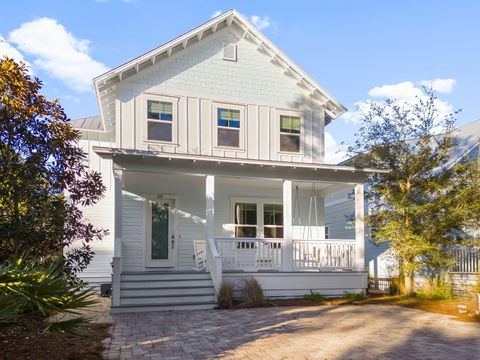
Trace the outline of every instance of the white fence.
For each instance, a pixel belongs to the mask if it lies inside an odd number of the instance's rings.
[[[218,252],[222,258],[223,270],[244,270],[248,271],[269,270],[282,270],[284,258],[284,239],[225,238],[216,238],[215,242]],[[353,269],[355,266],[355,240],[293,240],[293,268],[298,271],[313,270]]]
[[[480,271],[480,248],[464,247],[458,247],[452,249],[452,253],[455,259],[455,262],[451,269],[451,272],[466,273],[476,273]]]

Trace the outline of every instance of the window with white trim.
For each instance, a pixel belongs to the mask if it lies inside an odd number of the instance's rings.
[[[257,238],[257,203],[249,203],[235,202],[234,207],[235,237],[244,237]]]
[[[301,121],[301,116],[280,115],[280,151],[287,152],[300,152]]]
[[[173,142],[173,123],[174,119],[173,114],[173,102],[147,99],[147,140],[170,142]]]
[[[325,239],[329,239],[329,226],[327,225],[325,225]]]
[[[240,133],[241,127],[240,114],[240,110],[236,109],[232,109],[219,107],[217,110],[217,146],[236,147],[236,148],[240,147]]]
[[[234,237],[260,238],[283,238],[283,206],[280,201],[276,201],[271,199],[265,200],[257,200],[249,199],[233,201],[233,209]]]

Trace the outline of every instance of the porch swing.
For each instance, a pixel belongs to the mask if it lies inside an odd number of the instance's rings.
[[[319,224],[318,219],[317,192],[316,188],[315,183],[312,182],[309,201],[308,226],[303,226],[302,216],[301,215],[300,208],[299,189],[296,184],[294,201],[293,218],[293,226],[303,227],[302,232],[302,240],[319,240]],[[314,212],[315,224],[317,235],[315,239],[312,229],[312,211]]]
[[[300,208],[299,189],[297,184],[295,191],[293,215],[293,226],[298,226],[302,232],[302,240],[308,240],[310,241],[319,239],[319,228],[317,198],[317,191],[314,181],[312,183],[309,200],[309,204],[308,221],[306,227],[303,223]],[[293,244],[294,258],[294,263],[302,263],[305,265],[312,265],[319,262],[320,258],[320,249],[315,246],[311,246],[311,244],[302,242],[298,242],[297,245]],[[315,238],[312,229],[312,211],[314,214],[315,228],[317,233]]]

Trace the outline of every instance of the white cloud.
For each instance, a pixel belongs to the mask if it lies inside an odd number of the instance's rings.
[[[406,81],[396,84],[389,84],[377,87],[372,88],[368,93],[371,97],[383,97],[397,99],[412,99],[416,96],[422,96],[422,91],[420,88],[416,87],[414,83],[410,81]]]
[[[222,14],[222,11],[220,10],[216,10],[211,16],[211,18],[214,18]]]
[[[408,106],[417,102],[417,99],[427,99],[422,90],[421,85],[425,85],[440,93],[450,93],[456,82],[454,79],[436,79],[434,80],[423,80],[416,83],[411,81],[407,81],[396,84],[388,84],[372,88],[368,93],[371,98],[354,103],[355,111],[348,112],[339,118],[343,120],[347,123],[356,124],[360,123],[364,113],[367,113],[371,103],[380,103],[382,98],[392,98],[397,105],[403,105]],[[453,112],[453,106],[447,101],[441,100],[437,98],[434,102],[441,118]]]
[[[261,30],[265,29],[270,28],[275,31],[278,29],[277,23],[274,21],[268,16],[262,16],[256,15],[248,16],[244,14],[243,14],[246,18],[250,20],[254,26]],[[220,10],[216,10],[211,16],[211,18],[214,18],[224,13]]]
[[[433,80],[423,80],[419,82],[419,84],[428,87],[432,88],[436,92],[448,94],[452,92],[453,88],[456,84],[456,80],[454,79],[435,79]]]
[[[335,139],[329,132],[325,132],[325,163],[330,164],[337,164],[344,160],[346,160],[348,157],[345,151],[341,149],[340,145],[339,145]]]
[[[275,22],[271,20],[269,16],[264,16],[262,17],[258,15],[251,15],[250,20],[253,24],[256,27],[260,30],[261,30],[276,26]]]
[[[11,58],[17,62],[23,61],[30,68],[30,64],[24,59],[24,57],[21,52],[20,52],[13,46],[1,35],[0,36],[0,59],[6,56]]]
[[[37,67],[45,71],[51,76],[65,83],[66,85],[79,92],[85,92],[92,89],[92,79],[108,70],[107,66],[91,58],[89,54],[90,42],[91,41],[77,38],[54,19],[48,18],[42,18],[22,24],[18,29],[13,30],[9,35],[9,41],[15,44],[23,53],[31,55],[35,57],[33,64]]]

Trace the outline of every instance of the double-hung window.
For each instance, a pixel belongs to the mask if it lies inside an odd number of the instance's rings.
[[[161,141],[168,142],[172,142],[173,134],[173,102],[154,100],[149,99],[147,102],[147,140]]]
[[[233,201],[233,216],[235,231],[234,233],[235,237],[258,238],[283,238],[283,205],[270,200],[251,201],[250,199]]]
[[[280,115],[280,151],[287,152],[300,152],[301,123],[301,116]]]
[[[283,204],[271,204],[263,203],[263,215],[264,219],[263,224],[263,228],[264,238],[283,238]]]
[[[217,108],[217,146],[236,147],[240,147],[240,128],[241,124],[240,117],[240,110],[236,109],[222,108]]]

